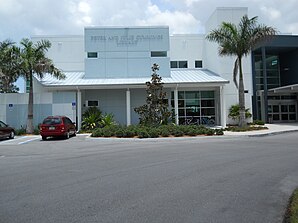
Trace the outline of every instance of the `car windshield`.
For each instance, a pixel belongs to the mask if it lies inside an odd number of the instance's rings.
[[[1,121],[0,122],[0,127],[4,127],[3,128],[7,127],[6,124]]]
[[[60,118],[46,118],[43,122],[43,124],[47,124],[51,125],[56,124],[61,124],[62,122]]]

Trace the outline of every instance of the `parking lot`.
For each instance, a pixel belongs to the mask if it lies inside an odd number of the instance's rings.
[[[36,143],[40,141],[42,141],[42,139],[40,135],[28,135],[26,136],[15,136],[15,138],[14,139],[10,139],[0,140],[0,146],[3,145],[19,145],[32,143]],[[66,140],[80,140],[87,138],[89,138],[89,134],[82,134],[80,135],[75,136],[77,137],[73,137],[69,139]],[[65,140],[66,139],[59,138],[55,138],[57,139],[48,139],[47,141],[51,142],[56,141],[61,141],[61,142]]]
[[[23,136],[10,140],[0,141],[0,221],[8,223],[86,222],[208,222],[252,222],[273,223],[281,222],[284,211],[291,192],[298,184],[297,159],[298,161],[297,132],[281,135],[255,138],[241,137],[212,137],[161,139],[95,139],[82,134],[68,139],[51,139],[43,142],[40,136]]]

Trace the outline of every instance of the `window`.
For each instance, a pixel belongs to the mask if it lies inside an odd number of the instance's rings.
[[[97,58],[98,56],[97,52],[88,52],[87,54],[87,58]]]
[[[152,51],[151,53],[151,57],[167,57],[167,52],[165,51]]]
[[[205,119],[212,119],[215,123],[216,119],[215,110],[216,110],[215,95],[215,91],[178,91],[178,112],[179,124],[185,124],[188,120],[192,120],[192,122],[203,124]],[[171,94],[171,103],[173,115],[175,113],[174,108],[174,91]]]
[[[195,63],[195,68],[202,68],[203,67],[202,64],[202,60],[196,60]]]
[[[188,62],[186,61],[171,61],[171,68],[188,68]]]
[[[92,101],[94,100],[90,100],[86,101],[86,106],[89,107],[98,107],[99,105],[99,101],[96,100]]]
[[[62,122],[60,118],[56,118],[52,117],[54,118],[46,118],[43,122],[43,124],[53,125],[56,124],[61,124]]]
[[[71,120],[70,119],[66,117],[64,121],[66,124],[73,124]]]
[[[171,68],[178,68],[178,64],[177,61],[172,61],[170,62]]]
[[[179,64],[179,68],[187,68],[188,66],[187,61],[179,61],[178,66]]]

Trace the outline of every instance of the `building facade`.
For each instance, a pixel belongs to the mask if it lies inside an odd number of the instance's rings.
[[[206,124],[210,121],[215,125],[222,126],[234,122],[228,118],[229,107],[238,103],[238,92],[232,80],[232,75],[235,58],[231,57],[219,57],[217,44],[208,42],[203,34],[191,34],[169,35],[169,26],[157,26],[153,27],[86,27],[83,36],[36,36],[31,38],[35,42],[46,38],[53,44],[47,55],[66,75],[66,80],[57,80],[47,75],[42,79],[35,79],[34,86],[34,120],[36,126],[46,115],[66,115],[75,121],[80,129],[83,113],[91,106],[96,106],[104,113],[112,113],[119,124],[137,124],[139,120],[134,108],[144,104],[146,99],[145,82],[150,81],[152,72],[150,67],[155,63],[161,67],[158,73],[162,78],[167,97],[169,107],[177,124],[187,124],[191,122]],[[277,103],[281,112],[287,110],[287,121],[297,121],[297,62],[297,36],[287,37],[293,40],[290,46],[283,46],[288,41],[281,36],[269,45],[260,46],[253,51],[251,56],[244,58],[243,65],[246,107],[253,111],[254,118],[273,122],[285,121],[285,113],[280,112],[278,121],[275,112]],[[27,94],[0,95],[1,119],[18,128],[26,124]],[[218,8],[211,16],[206,24],[206,33],[216,28],[224,21],[237,24],[242,16],[247,14],[247,8]],[[287,108],[281,105],[279,100],[287,100]],[[284,91],[277,97],[276,92]]]
[[[280,35],[275,37],[269,42],[263,43],[252,52],[253,82],[254,95],[253,96],[253,110],[254,118],[263,120],[270,123],[293,122],[297,122],[298,80],[298,37],[289,35]]]

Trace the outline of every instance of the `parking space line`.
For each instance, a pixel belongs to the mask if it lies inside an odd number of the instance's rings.
[[[22,142],[19,142],[18,145],[25,144],[29,142],[34,141],[40,139],[40,137],[34,137],[36,138],[32,138]]]
[[[40,136],[21,136],[16,138],[3,141],[0,141],[0,145],[19,145],[27,143],[31,141],[37,140],[40,139]]]

